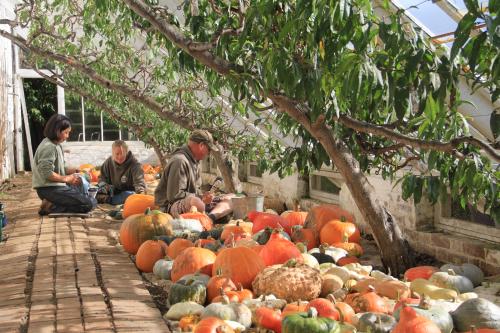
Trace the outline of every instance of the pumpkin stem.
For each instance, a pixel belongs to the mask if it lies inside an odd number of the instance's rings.
[[[295,212],[299,212],[300,210],[300,203],[298,199],[294,199],[293,204],[293,211]]]
[[[151,214],[151,210],[150,207],[147,207],[144,213],[144,215],[150,215]]]
[[[344,243],[348,243],[349,241],[349,235],[346,233],[345,232],[342,236],[342,242]]]
[[[327,247],[328,249],[329,244],[325,243],[321,244],[319,247],[319,251],[321,254],[325,254],[326,252]]]
[[[310,307],[310,308],[307,313],[309,319],[310,318],[317,318],[318,314],[318,312],[316,308],[314,307]]]
[[[456,276],[456,274],[454,270],[453,269],[449,269],[448,268],[447,273],[452,276]]]
[[[340,221],[343,222],[347,222],[347,220],[345,216],[343,214],[340,218]]]
[[[425,296],[425,294],[423,294],[419,304],[419,308],[427,310],[429,310],[431,306],[429,301],[428,297]]]
[[[296,246],[302,254],[303,253],[307,253],[307,248],[305,244],[301,242],[300,242],[296,244]]]
[[[290,268],[296,267],[297,263],[298,263],[296,259],[292,258],[293,259],[289,259],[284,265],[285,267],[289,267]]]
[[[325,297],[334,304],[336,304],[336,299],[334,295],[333,294],[329,294]]]

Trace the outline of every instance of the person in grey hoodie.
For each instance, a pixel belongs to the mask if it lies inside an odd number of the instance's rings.
[[[99,187],[106,186],[111,189],[109,197],[98,197],[99,202],[104,202],[116,205],[123,204],[128,196],[135,193],[145,193],[146,187],[142,166],[128,149],[128,145],[123,140],[116,140],[112,145],[112,155],[102,164],[101,169]]]
[[[232,212],[231,195],[215,199],[212,192],[200,193],[201,179],[199,168],[199,162],[208,156],[211,151],[218,151],[217,145],[215,145],[212,135],[206,130],[196,130],[191,133],[187,144],[175,150],[170,157],[154,194],[155,198],[155,203],[161,210],[170,214],[176,218],[183,213],[189,212],[193,206],[200,212],[207,212],[209,217],[215,222],[216,220],[226,216]]]
[[[65,164],[63,151],[61,143],[68,139],[71,129],[71,124],[70,120],[67,116],[59,114],[55,114],[47,121],[44,131],[44,138],[37,148],[34,157],[34,164],[32,167],[32,185],[42,201],[39,212],[40,215],[47,215],[51,213],[87,213],[96,207],[97,203],[95,199],[83,194],[79,188],[82,183],[82,179],[78,169],[67,167]]]

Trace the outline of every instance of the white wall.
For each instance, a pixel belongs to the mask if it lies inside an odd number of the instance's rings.
[[[102,142],[67,142],[63,143],[63,148],[65,152],[65,161],[68,166],[78,166],[82,164],[89,163],[99,167],[111,154],[112,141],[104,141]],[[130,150],[141,163],[149,163],[155,165],[159,165],[158,159],[153,149],[151,148],[147,148],[143,142],[137,141],[127,141]]]

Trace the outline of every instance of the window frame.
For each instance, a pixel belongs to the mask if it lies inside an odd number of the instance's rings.
[[[309,194],[311,198],[334,204],[340,204],[340,193],[342,190],[342,186],[345,182],[343,178],[339,173],[335,171],[322,168],[322,169],[314,171],[309,174]],[[339,188],[339,193],[337,194],[330,193],[313,188],[314,184],[313,177],[325,177],[331,179],[334,184]]]
[[[253,165],[257,170],[258,166],[257,162],[253,161],[250,161],[246,163],[247,179],[247,180],[249,183],[260,184],[260,186],[263,182],[263,175],[259,176],[261,177],[252,175],[251,168]]]

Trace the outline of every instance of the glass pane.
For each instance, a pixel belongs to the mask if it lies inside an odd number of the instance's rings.
[[[119,127],[111,120],[104,114],[103,117],[104,137],[104,141],[114,141],[119,139]]]
[[[89,108],[89,104],[85,104],[85,129],[86,141],[101,141],[101,132],[100,119],[100,115],[95,112]]]
[[[262,173],[258,168],[256,164],[250,164],[250,176],[255,177],[262,177]]]
[[[82,119],[81,110],[81,100],[80,96],[71,93],[67,91],[65,93],[65,103],[66,115],[70,118],[72,125],[72,130],[69,137],[68,141],[83,141]]]
[[[420,23],[432,33],[430,37],[454,31],[456,29],[457,23],[447,14],[440,8],[431,1],[413,0],[395,0],[394,3],[399,7],[405,9],[409,17],[416,19],[416,24]]]
[[[312,188],[315,190],[328,193],[331,194],[338,194],[340,193],[340,189],[330,178],[323,176],[313,175],[312,178]]]

